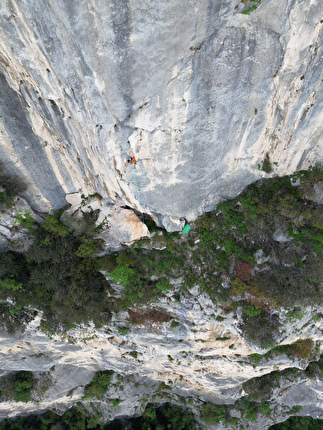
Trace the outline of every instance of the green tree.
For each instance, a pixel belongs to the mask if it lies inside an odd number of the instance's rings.
[[[0,279],[0,287],[3,288],[13,291],[15,291],[19,289],[22,285],[22,283],[17,283],[14,279],[10,278],[5,278],[7,279]]]
[[[100,371],[96,372],[96,373],[90,384],[85,387],[84,394],[84,398],[87,399],[95,397],[98,398],[102,398],[104,394],[107,390],[114,372],[109,370],[110,371]]]
[[[21,224],[24,228],[29,229],[30,229],[34,226],[35,222],[29,210],[23,212],[21,211],[19,211],[16,217],[16,221],[15,224],[17,223]]]
[[[315,419],[314,419],[310,417],[290,417],[289,419],[284,422],[270,426],[268,430],[322,430],[323,426],[323,420]]]
[[[64,236],[68,235],[70,233],[68,228],[64,223],[60,222],[58,214],[47,214],[42,225],[42,228],[51,233],[56,234],[54,235]]]

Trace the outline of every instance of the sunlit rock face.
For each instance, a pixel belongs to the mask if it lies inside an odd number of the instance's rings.
[[[177,324],[145,321],[140,324],[130,324],[128,312],[119,312],[102,328],[96,330],[93,324],[78,326],[61,335],[46,333],[40,329],[40,316],[36,317],[21,335],[11,336],[1,330],[0,377],[14,371],[25,370],[33,371],[35,386],[28,403],[8,401],[0,402],[0,419],[50,410],[55,410],[61,413],[80,401],[93,414],[102,414],[102,421],[115,418],[142,414],[148,402],[170,402],[188,407],[198,414],[204,402],[231,405],[230,416],[239,418],[239,422],[253,430],[265,430],[273,423],[286,420],[295,405],[302,406],[301,414],[323,418],[322,397],[322,374],[318,371],[315,375],[302,371],[309,365],[309,360],[318,358],[322,339],[322,321],[313,321],[312,316],[319,310],[313,307],[305,307],[303,318],[292,323],[287,323],[277,339],[282,344],[289,344],[299,339],[312,338],[316,345],[316,357],[305,358],[289,357],[285,354],[274,354],[255,362],[250,358],[250,354],[266,352],[247,342],[240,330],[241,317],[230,313],[224,313],[221,307],[213,304],[208,296],[195,288],[177,301],[171,292],[158,303],[159,309],[169,314]],[[250,422],[233,403],[247,395],[243,382],[266,375],[271,374],[263,389],[266,402],[270,408],[269,416],[259,413],[255,422]],[[85,386],[90,383],[97,370],[113,370],[114,376],[103,398],[86,400],[83,397]],[[225,428],[234,429],[238,426],[220,424],[208,428],[219,430]],[[281,376],[277,383],[277,370],[283,371],[290,368],[290,375],[286,377]],[[112,402],[116,399],[121,400],[117,407],[113,407]],[[279,318],[284,319],[284,310],[279,310]],[[142,315],[146,309],[139,309],[138,314]]]
[[[71,203],[70,213],[76,217],[86,210],[100,211],[98,222],[105,222],[109,230],[103,233],[108,248],[115,249],[150,233],[132,209],[152,215],[156,222],[170,231],[181,230],[186,222],[211,209],[221,200],[235,196],[247,185],[263,176],[284,175],[322,161],[323,97],[322,51],[323,3],[319,0],[267,0],[249,16],[240,13],[246,6],[236,0],[2,0],[0,6],[0,159],[4,164],[6,173],[21,176],[28,186],[27,191],[0,220],[0,250],[4,249],[8,241],[21,240],[18,251],[28,246],[23,229],[15,225],[17,214],[28,210],[38,223],[42,220],[39,214]],[[55,408],[62,411],[81,399],[85,388],[97,370],[111,369],[127,378],[123,391],[112,385],[99,406],[104,419],[141,413],[148,401],[170,401],[180,403],[180,397],[192,397],[199,407],[204,401],[229,404],[244,395],[242,382],[285,367],[306,368],[306,360],[291,360],[282,355],[256,366],[247,355],[261,351],[243,339],[238,320],[225,314],[197,289],[179,302],[170,296],[158,303],[180,323],[172,330],[171,323],[131,328],[126,312],[115,315],[111,323],[99,330],[89,326],[73,329],[64,337],[47,335],[40,330],[38,316],[20,337],[1,332],[0,375],[19,370],[32,370],[40,381],[33,394],[33,401],[26,404],[0,403],[0,418]],[[322,417],[322,380],[300,378],[289,386],[287,382],[274,392],[270,400],[273,420],[283,420],[295,404],[303,406],[302,414]],[[300,338],[312,338],[318,345],[322,340],[322,322],[310,319],[319,309],[308,309],[304,320],[289,326],[277,341],[288,344]],[[265,429],[273,422],[264,416],[248,428]],[[156,399],[151,398],[162,382],[173,387]],[[131,149],[137,161],[136,165],[124,165]],[[315,201],[322,202],[322,190],[318,184],[314,190]],[[117,328],[130,326],[129,334],[121,335]],[[262,172],[264,159],[271,167],[271,173]],[[276,231],[276,240],[285,241],[284,232]],[[117,408],[111,407],[111,398],[122,400]],[[138,353],[137,359],[130,355],[131,350]]]
[[[323,3],[319,1],[267,0],[249,16],[238,13],[244,6],[236,0],[185,0],[181,1],[113,0],[69,1],[3,0],[0,6],[0,114],[1,138],[0,157],[6,164],[7,171],[24,177],[29,186],[26,197],[33,208],[44,212],[66,205],[65,195],[78,192],[85,195],[100,194],[107,203],[134,208],[139,211],[151,214],[171,231],[180,227],[179,218],[193,219],[204,211],[212,209],[219,200],[236,195],[249,183],[266,174],[260,170],[263,161],[267,156],[275,174],[286,174],[322,160],[322,31]],[[137,160],[136,169],[124,163],[131,148]]]

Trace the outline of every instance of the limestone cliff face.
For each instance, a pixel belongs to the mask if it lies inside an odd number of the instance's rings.
[[[264,175],[257,167],[268,156],[276,174],[286,174],[322,160],[322,30],[323,4],[319,1],[304,2],[299,0],[264,0],[258,10],[249,16],[239,13],[244,6],[236,0],[190,0],[178,1],[115,0],[107,2],[102,0],[40,2],[32,0],[3,0],[0,6],[0,116],[1,134],[0,160],[5,161],[7,172],[22,175],[29,185],[26,197],[33,208],[43,211],[64,206],[66,194],[78,192],[88,195],[98,192],[103,198],[105,203],[131,207],[154,216],[156,220],[170,230],[182,226],[175,220],[181,217],[191,220],[204,211],[212,209],[219,200],[236,195],[249,183]],[[130,147],[138,160],[137,169],[125,168],[125,160]]]
[[[250,17],[239,13],[246,6],[238,0],[67,0],[3,0],[0,5],[0,160],[5,163],[6,173],[22,176],[29,187],[23,198],[16,198],[16,207],[2,218],[0,235],[13,241],[24,238],[20,231],[11,231],[18,211],[30,210],[37,221],[41,220],[38,213],[60,208],[68,201],[73,205],[70,213],[101,209],[100,221],[110,223],[107,239],[112,248],[148,234],[148,230],[129,208],[152,215],[158,224],[171,231],[182,228],[185,217],[189,222],[205,211],[212,210],[219,201],[236,195],[248,184],[266,175],[261,169],[264,159],[272,165],[273,174],[284,175],[323,160],[323,78],[322,74],[323,4],[320,0],[266,0]],[[97,406],[105,419],[140,413],[155,391],[158,402],[191,396],[197,409],[203,401],[229,404],[244,395],[242,382],[284,367],[306,368],[306,360],[291,360],[281,355],[255,365],[247,355],[259,351],[246,343],[239,328],[239,322],[212,304],[206,295],[192,291],[179,302],[170,294],[158,303],[180,323],[176,329],[164,323],[158,326],[131,328],[128,334],[121,335],[117,328],[127,326],[127,313],[115,315],[113,321],[101,330],[80,326],[63,339],[59,336],[50,338],[40,331],[38,318],[30,324],[23,336],[13,337],[1,332],[0,375],[17,370],[30,370],[39,376],[39,385],[33,394],[33,402],[18,405],[8,402],[0,403],[0,418],[53,408],[63,410],[82,398],[83,389],[97,370],[112,369],[124,376],[124,392],[115,384]],[[295,404],[303,406],[302,413],[322,417],[322,377],[310,379],[302,375],[290,384],[285,381],[271,396],[272,419],[283,420]],[[307,308],[302,320],[285,327],[277,341],[288,344],[300,338],[312,338],[318,345],[322,338],[322,322],[311,319],[320,310]],[[248,428],[264,429],[273,422],[264,416]],[[137,158],[137,168],[124,165],[130,148]],[[160,382],[168,384],[173,390],[158,389]],[[122,401],[115,409],[110,402],[117,397]],[[232,418],[241,413],[232,409]],[[226,318],[222,324],[216,317]],[[137,351],[137,359],[129,354]]]
[[[307,358],[291,358],[284,354],[271,355],[255,362],[248,356],[255,352],[264,352],[246,342],[239,329],[240,317],[224,313],[220,306],[214,305],[207,295],[194,288],[177,302],[172,293],[160,300],[158,308],[171,313],[178,323],[175,328],[170,322],[133,325],[129,323],[127,311],[116,314],[108,325],[99,330],[89,326],[78,327],[69,331],[63,336],[46,334],[39,329],[40,317],[31,322],[23,334],[13,337],[1,332],[0,370],[2,376],[12,371],[31,370],[37,381],[29,403],[0,402],[0,419],[55,409],[61,413],[80,400],[93,415],[101,413],[104,420],[143,413],[147,402],[171,402],[186,406],[197,413],[205,402],[231,405],[230,416],[239,418],[238,423],[255,430],[266,430],[269,425],[287,419],[293,407],[298,406],[300,415],[309,415],[323,419],[322,384],[322,373],[303,373],[309,362]],[[275,371],[289,369],[290,374],[276,376],[272,374],[260,390],[270,408],[270,416],[258,413],[256,422],[250,422],[236,406],[235,401],[248,394],[242,384],[247,381]],[[282,344],[288,344],[300,338],[312,338],[316,344],[317,359],[322,339],[322,322],[313,320],[312,315],[319,310],[309,306],[304,311],[302,319],[286,324],[278,337]],[[92,379],[97,370],[112,369],[115,373],[107,392],[102,399],[82,400],[84,388]],[[236,429],[238,425],[221,423],[216,426],[202,426],[211,429]],[[112,406],[115,399],[121,400],[117,407]],[[279,314],[279,318],[285,320],[283,309]]]

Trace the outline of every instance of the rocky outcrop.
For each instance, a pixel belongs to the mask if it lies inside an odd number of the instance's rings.
[[[130,324],[128,311],[113,315],[112,321],[100,329],[96,329],[92,326],[78,326],[62,335],[46,334],[39,329],[40,318],[36,317],[21,336],[11,337],[3,332],[1,338],[0,368],[6,373],[18,370],[31,370],[39,381],[32,395],[34,400],[26,404],[7,402],[0,403],[0,419],[54,408],[61,412],[81,400],[91,412],[101,412],[104,420],[141,413],[149,401],[170,401],[181,404],[185,398],[191,399],[190,407],[198,411],[205,402],[230,405],[230,415],[242,418],[236,401],[250,393],[243,383],[252,379],[286,369],[295,368],[292,372],[293,378],[282,373],[278,383],[275,374],[266,381],[267,396],[262,393],[271,410],[270,417],[260,414],[255,423],[249,422],[249,429],[265,429],[272,423],[286,419],[294,405],[302,406],[302,414],[323,418],[322,402],[319,401],[322,382],[319,372],[315,375],[302,372],[319,353],[322,331],[320,319],[313,320],[312,316],[318,310],[308,307],[304,312],[302,318],[292,322],[287,320],[283,309],[278,316],[285,323],[280,335],[280,344],[289,344],[298,339],[314,339],[317,351],[309,358],[292,358],[281,352],[263,356],[264,351],[246,342],[239,329],[240,319],[213,304],[207,295],[196,288],[193,292],[182,295],[180,302],[170,293],[158,303],[158,308],[171,316],[171,321],[165,323],[146,320],[139,324]],[[92,379],[97,370],[113,370],[115,375],[104,398],[91,403],[82,399],[84,388]],[[112,403],[116,399],[121,400],[116,408]],[[223,423],[211,428],[223,429]],[[144,308],[137,313],[143,316]]]
[[[28,231],[24,224],[28,219],[32,222],[42,222],[43,218],[31,208],[27,201],[22,196],[18,196],[13,199],[13,207],[9,208],[2,208],[0,218],[0,252],[3,252],[4,250],[11,249],[22,252],[26,250],[32,242],[32,239],[28,233]]]
[[[129,245],[143,237],[150,237],[149,231],[143,220],[138,217],[132,210],[116,206],[110,203],[105,199],[98,195],[86,197],[77,193],[66,195],[66,199],[72,206],[64,212],[61,219],[69,225],[72,230],[78,231],[84,220],[84,214],[89,213],[97,213],[96,226],[101,228],[98,237],[104,240],[104,253],[110,252],[119,249],[124,245]]]
[[[65,2],[60,0],[55,3],[5,0],[0,5],[0,93],[2,102],[0,110],[1,135],[0,158],[5,161],[7,173],[22,175],[29,186],[25,197],[33,208],[42,211],[59,208],[66,203],[65,195],[78,192],[88,195],[98,193],[111,204],[130,207],[153,216],[157,222],[172,230],[181,228],[180,217],[191,220],[203,212],[212,209],[219,200],[236,195],[248,184],[267,174],[260,170],[265,159],[271,164],[273,174],[287,174],[322,160],[322,55],[322,24],[323,4],[318,1],[308,3],[296,0],[265,0],[251,16],[239,13],[245,7],[236,0],[160,1]],[[138,167],[124,165],[130,147],[134,151]]]

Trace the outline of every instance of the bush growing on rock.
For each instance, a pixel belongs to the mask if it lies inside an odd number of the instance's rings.
[[[92,252],[100,247],[100,243],[90,238],[76,236],[63,224],[59,220],[60,213],[46,216],[44,224],[33,232],[34,239],[33,243],[24,255],[13,252],[0,253],[0,298],[4,300],[9,297],[14,300],[16,309],[31,305],[44,311],[43,327],[48,330],[54,330],[63,325],[66,329],[73,324],[92,320],[97,324],[101,324],[106,320],[110,307],[106,292],[109,286],[103,275],[99,273],[96,259],[91,257]],[[8,288],[8,285],[19,286],[19,288]]]
[[[151,429],[162,430],[166,428],[170,430],[195,430],[199,427],[196,422],[193,413],[178,406],[167,403],[162,406],[152,404],[148,404],[143,415],[139,417],[121,420],[117,419],[109,423],[100,423],[102,416],[101,414],[91,415],[82,405],[78,404],[74,407],[66,411],[62,416],[54,412],[47,412],[41,415],[32,415],[15,419],[5,420],[0,423],[0,430],[29,430],[34,429],[51,430],[56,429],[65,430],[80,429],[129,430],[149,430]],[[114,399],[116,404],[119,399]]]
[[[290,417],[289,419],[282,423],[276,424],[272,426],[270,426],[268,430],[321,430],[322,428],[322,420],[316,419],[314,419],[310,417]]]
[[[23,211],[25,212],[19,211],[16,217],[16,219],[15,226],[17,222],[19,225],[23,225],[21,226],[26,229],[30,229],[34,226],[35,222],[32,216],[30,211]]]
[[[85,399],[94,398],[94,397],[99,399],[103,397],[104,394],[108,389],[112,376],[114,372],[109,370],[107,371],[100,371],[96,372],[96,373],[90,384],[85,387],[84,393],[84,397]]]
[[[118,327],[118,331],[120,335],[124,335],[123,336],[128,334],[129,330],[127,327]]]
[[[34,381],[33,377],[32,372],[26,371],[16,372],[16,373],[5,376],[0,379],[1,384],[0,393],[0,397],[2,401],[10,400],[14,400],[16,402],[27,402],[32,399],[30,395],[34,385]]]
[[[277,378],[278,373],[276,371],[264,375],[260,377],[250,379],[242,384],[243,389],[248,395],[251,400],[260,401],[262,402],[271,398],[274,388],[279,387],[279,378]]]
[[[291,355],[292,357],[303,358],[311,358],[313,353],[314,341],[311,339],[299,339],[294,343],[290,345],[287,351],[287,353]]]
[[[215,405],[209,402],[202,405],[201,418],[203,420],[205,424],[210,425],[215,425],[220,423],[221,422],[226,423],[229,419],[229,410],[228,406],[224,405]]]
[[[251,310],[249,305],[243,312],[243,319],[242,330],[244,335],[251,343],[255,343],[260,346],[264,349],[272,348],[275,343],[275,335],[277,335],[280,325],[279,320],[277,315],[273,315],[261,309],[256,309],[252,306]]]

